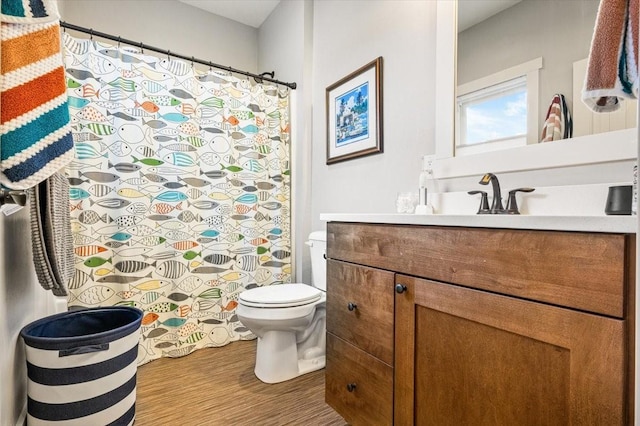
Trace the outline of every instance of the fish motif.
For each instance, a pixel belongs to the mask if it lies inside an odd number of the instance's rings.
[[[193,166],[197,164],[194,158],[187,154],[182,152],[174,152],[163,157],[163,160],[168,163],[181,167],[186,167]]]
[[[98,75],[105,75],[116,71],[116,67],[112,62],[100,55],[92,53],[87,56],[85,60],[81,62],[76,60],[72,65],[72,66],[81,64],[90,69],[94,73]]]
[[[109,85],[115,88],[120,89],[127,92],[137,92],[141,89],[135,81],[121,77],[120,77],[107,83]]]
[[[173,122],[174,123],[184,123],[188,121],[189,120],[189,116],[179,113],[175,113],[171,112],[173,113],[158,114],[158,118],[161,118],[167,121]]]
[[[63,42],[66,49],[72,53],[76,55],[85,55],[89,50],[91,40],[79,40],[71,36],[66,33],[63,33]]]
[[[157,232],[155,229],[143,224],[139,224],[141,225],[133,226],[126,228],[127,232],[129,232],[133,235],[138,236],[148,236],[156,234]]]
[[[95,134],[101,136],[110,135],[116,132],[113,126],[100,123],[96,122],[92,122],[88,124],[84,124],[80,123],[78,125],[79,131],[85,128],[88,129]]]
[[[118,129],[118,135],[125,141],[129,143],[138,143],[144,140],[145,136],[143,131],[138,125],[132,124],[123,124]]]
[[[148,325],[154,323],[159,317],[158,313],[150,312],[146,314],[145,314],[141,322],[142,325]]]
[[[144,193],[134,189],[128,188],[124,188],[117,191],[117,194],[123,197],[128,198],[136,198],[147,197],[147,194]]]
[[[170,281],[164,280],[159,280],[155,279],[153,280],[149,280],[139,284],[138,284],[132,287],[142,291],[147,291],[156,290],[169,284],[170,284]]]
[[[95,76],[89,71],[79,69],[71,68],[70,67],[65,69],[65,72],[73,77],[76,81],[79,80],[83,81],[88,79],[92,79],[97,80]]]
[[[118,198],[111,198],[107,199],[95,201],[92,199],[89,200],[91,206],[95,204],[101,207],[115,209],[119,209],[129,205],[132,202]]]
[[[153,129],[161,129],[167,126],[166,122],[159,120],[151,120],[145,121],[143,117],[142,120],[142,124],[149,127]]]
[[[162,185],[163,187],[157,187],[156,191],[149,188],[146,189],[150,191],[151,192],[159,192],[163,190],[163,188],[170,189],[177,189],[185,187],[186,185],[179,182],[167,182]]]
[[[170,318],[166,320],[161,322],[162,325],[169,327],[176,328],[182,326],[186,321],[186,319],[182,318],[177,318],[173,317],[175,318]],[[193,349],[193,346],[189,347]],[[179,355],[177,356],[181,356],[183,355]]]
[[[161,244],[165,242],[167,240],[163,237],[150,235],[142,238],[136,241],[137,244],[141,244],[147,246],[156,246]]]
[[[157,105],[151,101],[145,101],[140,104],[136,100],[135,105],[136,108],[140,108],[144,110],[149,113],[155,113],[160,109],[158,105]]]
[[[98,96],[101,100],[106,101],[112,103],[118,103],[118,101],[126,100],[127,101],[135,101],[136,93],[128,93],[118,88],[102,88],[99,92]]]
[[[161,276],[165,278],[172,279],[176,279],[184,275],[187,271],[187,267],[182,263],[178,261],[173,260],[169,260],[162,263],[157,267],[156,272]]]
[[[75,290],[83,286],[89,279],[90,275],[79,269],[75,269],[74,274],[67,284],[67,287],[71,290]]]
[[[214,274],[218,274],[226,271],[229,269],[225,268],[214,267],[200,266],[202,267],[198,267],[191,270],[191,273],[198,274],[207,274],[205,275]]]
[[[107,251],[107,248],[103,247],[104,246],[92,245],[86,245],[84,246],[75,247],[74,249],[74,253],[79,256],[82,257],[92,256],[102,252]]]
[[[140,222],[143,218],[142,216],[130,215],[124,215],[117,217],[114,221],[119,227],[126,228],[133,226]]]
[[[183,76],[187,74],[191,69],[190,65],[185,62],[177,60],[173,60],[168,58],[162,60],[157,63],[162,68],[166,70],[170,73],[179,76]]]
[[[156,200],[167,202],[177,202],[184,201],[188,198],[187,197],[183,192],[175,191],[166,191],[153,198]]]
[[[151,272],[145,276],[136,276],[114,275],[104,276],[97,280],[97,282],[106,283],[128,284],[142,279],[151,277]],[[140,294],[142,291],[129,291],[129,293],[136,294]],[[127,296],[122,298],[128,298]]]
[[[107,286],[102,285],[99,285],[88,288],[77,295],[77,297],[72,294],[69,301],[70,303],[77,300],[86,305],[97,305],[104,302],[114,295],[116,293],[112,289]]]
[[[96,212],[92,210],[82,211],[78,216],[78,221],[84,224],[92,225],[100,221],[107,224],[112,222],[114,220],[106,214],[100,215]]]
[[[161,84],[156,81],[148,80],[144,80],[140,83],[144,91],[152,94],[157,93],[164,90],[167,90],[167,86]]]

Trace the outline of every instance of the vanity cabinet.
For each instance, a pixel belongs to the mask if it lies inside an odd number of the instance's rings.
[[[392,424],[393,403],[394,287],[394,273],[358,265],[328,259],[327,275],[327,359],[334,360],[326,364],[325,383],[326,401],[331,406],[353,425]]]
[[[635,234],[623,234],[329,222],[328,226],[327,373],[327,402],[352,424],[440,425],[552,425],[571,424],[618,425],[633,424],[633,378],[635,259]],[[393,343],[388,349],[383,339],[371,343],[371,333],[378,334],[378,326],[340,320],[337,313],[347,300],[339,295],[353,291],[369,293],[386,315],[391,308]],[[357,383],[350,393],[346,383],[337,384],[333,377],[337,370],[344,374],[351,371],[364,378],[385,377],[379,371],[392,372],[393,380],[377,380],[375,393]],[[392,394],[391,419],[387,414],[361,420],[361,410],[373,415],[369,405],[382,406],[382,402],[368,399]],[[369,289],[369,282],[376,282],[384,291]],[[345,398],[362,398],[350,405]],[[384,354],[391,349],[392,361]],[[335,298],[329,296],[340,287]]]

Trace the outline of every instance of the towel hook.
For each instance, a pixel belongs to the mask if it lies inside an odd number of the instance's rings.
[[[25,206],[27,202],[28,196],[25,191],[9,190],[0,190],[0,205],[11,204],[15,204],[21,206]]]

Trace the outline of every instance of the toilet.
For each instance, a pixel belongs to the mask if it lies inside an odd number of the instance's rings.
[[[317,231],[311,233],[306,244],[310,247],[312,264],[313,286],[301,283],[289,284],[278,284],[250,289],[240,293],[236,312],[241,323],[258,337],[256,354],[255,375],[264,383],[277,383],[292,379],[301,375],[324,368],[325,364],[326,339],[325,335],[326,327],[325,321],[326,317],[326,231]]]

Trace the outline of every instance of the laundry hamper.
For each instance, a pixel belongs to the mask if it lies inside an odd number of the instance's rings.
[[[47,425],[51,424],[87,426],[110,425],[132,425],[135,417],[137,358],[142,310],[130,307],[101,307],[70,311],[42,318],[25,326],[20,333],[26,344],[26,353],[28,384],[27,425]]]

